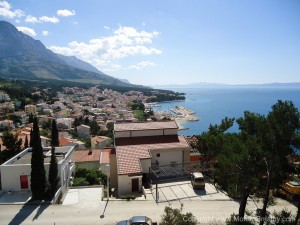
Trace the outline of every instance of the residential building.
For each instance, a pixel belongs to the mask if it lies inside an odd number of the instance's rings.
[[[8,119],[0,121],[0,129],[6,129],[11,130],[15,128],[15,126],[12,120],[9,120]]]
[[[84,142],[78,141],[80,140],[70,138],[60,137],[59,140],[59,145],[62,146],[74,146],[76,150],[77,149],[85,149],[85,145]]]
[[[117,187],[119,196],[135,192],[141,192],[142,186],[142,179],[146,177],[149,172],[150,168],[162,165],[181,164],[188,162],[190,158],[190,147],[184,137],[178,134],[178,127],[175,121],[170,121],[166,122],[157,122],[135,123],[127,123],[115,124],[114,128],[116,153],[117,173]]]
[[[0,101],[10,101],[11,100],[9,96],[9,95],[1,91],[0,94]]]
[[[36,109],[36,105],[26,105],[25,108],[25,113],[28,115],[33,114],[31,115],[35,115],[37,110]]]
[[[15,108],[14,104],[11,102],[3,102],[5,103],[0,103],[0,110],[14,110]]]
[[[6,192],[11,191],[15,191],[30,190],[31,158],[32,152],[32,148],[28,148],[23,151],[4,163],[0,166],[1,178],[2,190]],[[68,189],[69,185],[70,178],[75,168],[74,163],[70,160],[75,151],[74,147],[68,146],[70,147],[56,147],[55,152],[58,163],[58,168],[59,186],[62,194],[65,194]],[[49,169],[50,165],[51,153],[51,148],[43,148],[44,154],[44,165],[46,173],[46,179],[48,180]]]
[[[105,147],[110,147],[112,142],[111,138],[104,136],[94,136],[96,137],[91,137],[91,148],[94,149],[101,149]]]
[[[69,118],[58,118],[56,121],[58,126],[58,124],[62,124],[60,125],[64,128],[62,129],[71,129],[73,121],[73,119]]]
[[[90,170],[97,170],[97,172],[100,168],[100,161],[101,149],[83,149],[79,150],[76,150],[72,158],[72,160],[75,164],[76,169],[81,168],[87,169]]]
[[[77,133],[78,137],[89,137],[90,135],[90,126],[84,125],[79,125],[81,126],[77,126]]]

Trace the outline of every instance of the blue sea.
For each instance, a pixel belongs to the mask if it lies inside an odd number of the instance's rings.
[[[156,111],[168,111],[178,105],[183,106],[194,111],[196,116],[201,119],[199,121],[187,122],[182,123],[183,126],[190,129],[180,131],[180,134],[187,135],[201,134],[202,132],[207,131],[210,124],[220,124],[221,120],[226,117],[233,118],[231,117],[237,118],[242,117],[245,111],[249,111],[266,115],[270,111],[272,106],[279,100],[285,100],[292,101],[300,111],[300,89],[263,87],[254,88],[246,87],[219,87],[221,88],[213,87],[206,87],[204,88],[191,88],[187,89],[181,88],[174,88],[171,90],[186,93],[186,100],[178,102],[170,102],[160,103],[161,107],[153,109]],[[235,124],[229,131],[237,132],[239,127]]]

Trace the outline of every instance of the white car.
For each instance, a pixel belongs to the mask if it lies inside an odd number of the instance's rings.
[[[153,221],[149,218],[145,216],[135,216],[133,217],[128,220],[119,221],[117,224],[118,225],[157,225],[157,223],[155,222],[151,222]]]

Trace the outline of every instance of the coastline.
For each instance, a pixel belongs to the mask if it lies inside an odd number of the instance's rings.
[[[182,106],[175,106],[175,109],[171,111],[176,115],[173,117],[177,124],[179,128],[179,130],[188,130],[189,128],[184,127],[183,124],[184,122],[191,121],[189,122],[197,121],[201,120],[198,117],[194,116],[195,112],[189,109]]]

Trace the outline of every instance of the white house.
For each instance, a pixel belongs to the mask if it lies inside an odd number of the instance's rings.
[[[71,129],[72,125],[72,124],[74,120],[70,118],[59,118],[56,120],[57,124],[63,124],[67,129]]]
[[[84,125],[79,125],[81,126],[77,126],[77,133],[78,137],[89,137],[90,135],[90,126]]]
[[[1,178],[2,190],[6,192],[9,191],[16,191],[29,190],[31,189],[30,185],[31,163],[31,158],[32,152],[31,148],[28,148],[23,151],[9,160],[4,163],[0,166]],[[69,146],[67,147],[55,147],[55,153],[57,158],[58,166],[58,176],[60,181],[59,185],[61,188],[61,193],[64,194],[68,189],[69,185],[70,177],[75,167],[74,163],[70,160],[75,150],[74,147]],[[48,180],[49,169],[50,165],[51,152],[51,148],[43,148],[44,152],[44,163],[46,174],[46,179]]]
[[[190,147],[184,137],[178,134],[178,127],[175,121],[170,121],[166,122],[157,122],[135,123],[129,123],[115,124],[114,128],[117,166],[117,187],[119,196],[135,192],[141,192],[142,186],[142,178],[149,173],[150,168],[160,165],[169,165],[175,163],[181,164],[189,161],[190,155]]]

